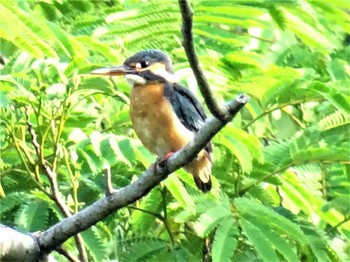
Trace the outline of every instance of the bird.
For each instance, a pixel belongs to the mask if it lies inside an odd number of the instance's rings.
[[[130,109],[129,113],[133,129],[144,146],[152,153],[163,159],[169,158],[171,154],[179,150],[188,144],[202,126],[207,118],[204,109],[198,100],[192,92],[177,81],[170,56],[161,50],[152,49],[148,49],[139,52],[126,59],[122,65],[101,68],[93,70],[91,73],[96,75],[115,76],[124,76],[127,82],[132,88],[130,95]],[[213,161],[212,152],[213,151],[211,141],[198,154],[194,159],[184,166],[184,169],[191,174],[198,189],[205,193],[211,190],[212,186],[211,174]]]

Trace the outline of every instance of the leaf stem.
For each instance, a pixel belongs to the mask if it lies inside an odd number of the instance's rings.
[[[175,252],[174,254],[175,243],[174,236],[172,232],[167,218],[168,218],[167,211],[166,194],[167,193],[166,190],[168,190],[164,187],[160,189],[161,191],[163,207],[164,216],[163,214],[164,220],[163,218],[163,223],[171,241],[171,248],[172,254],[174,258],[174,261],[176,261]]]
[[[155,217],[156,218],[160,219],[162,222],[164,219],[165,218],[161,215],[157,213],[150,211],[140,208],[133,206],[128,206],[128,208],[139,211],[146,213]]]
[[[334,226],[330,228],[326,231],[328,235],[329,234],[332,233],[334,231],[339,227],[345,223],[349,221],[350,221],[350,215],[348,215],[344,217],[344,219]]]
[[[293,101],[289,103],[287,103],[281,104],[273,108],[269,109],[265,111],[261,114],[259,115],[243,127],[242,129],[246,129],[258,120],[263,117],[271,113],[276,110],[280,110],[290,105],[296,105],[301,104],[307,102],[314,101],[312,100],[296,100],[298,101]],[[318,101],[317,99],[316,101]]]
[[[313,161],[307,160],[309,161],[305,161],[296,163],[297,162],[292,163],[273,172],[260,178],[253,182],[243,187],[242,188],[239,192],[239,196],[242,196],[253,187],[264,181],[272,176],[282,172],[294,166],[297,166],[309,163],[337,163],[350,164],[350,161],[346,160],[341,161],[337,160],[338,161],[324,160],[319,161],[317,160],[311,160]]]

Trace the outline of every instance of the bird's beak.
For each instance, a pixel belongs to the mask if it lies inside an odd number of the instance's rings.
[[[114,76],[131,74],[136,72],[136,70],[124,64],[120,66],[115,66],[103,68],[96,69],[92,71],[91,70],[91,74],[98,75],[103,75]]]

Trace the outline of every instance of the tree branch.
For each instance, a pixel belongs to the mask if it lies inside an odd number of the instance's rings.
[[[22,260],[31,261],[38,261],[40,251],[35,239],[32,235],[20,233],[13,229],[6,226],[0,224],[0,261],[18,261]]]
[[[189,143],[182,149],[174,154],[166,161],[158,163],[156,167],[156,172],[153,171],[153,167],[148,168],[135,182],[99,200],[77,213],[64,219],[45,231],[33,235],[20,233],[10,228],[0,225],[0,251],[1,259],[6,260],[20,260],[25,258],[26,261],[40,261],[46,258],[48,254],[62,245],[68,239],[73,236],[77,237],[79,232],[82,232],[103,219],[112,213],[121,208],[125,207],[139,199],[145,195],[163,180],[171,173],[190,162],[204,147],[240,110],[247,102],[249,98],[244,95],[239,95],[236,99],[232,101],[225,106],[228,116],[224,122],[216,118],[207,119],[203,126]],[[33,135],[33,130],[29,132]]]
[[[215,99],[204,74],[197,56],[195,51],[193,39],[192,29],[193,13],[191,9],[190,4],[188,0],[178,0],[181,12],[182,18],[182,30],[183,40],[182,44],[185,50],[189,63],[196,78],[198,86],[204,98],[206,104],[212,115],[224,122],[227,122],[228,115],[223,108],[220,107]]]
[[[174,154],[164,163],[157,164],[155,173],[152,167],[148,168],[135,182],[111,194],[104,198],[97,201],[79,212],[63,220],[42,233],[38,237],[38,243],[42,254],[49,253],[72,236],[80,232],[85,230],[103,219],[115,211],[132,203],[141,198],[168,176],[168,175],[186,164],[198,154],[205,146],[225,125],[229,121],[234,117],[247,102],[249,98],[244,95],[239,95],[237,98],[226,105],[225,110],[230,113],[224,122],[216,118],[208,119],[193,139],[182,149]]]

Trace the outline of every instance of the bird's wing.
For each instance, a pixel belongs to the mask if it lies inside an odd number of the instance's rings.
[[[202,126],[207,118],[203,108],[200,103],[190,90],[177,83],[166,83],[164,87],[164,93],[165,97],[169,100],[177,116],[183,125],[188,129],[193,132],[197,132]],[[212,151],[212,147],[210,141],[205,148],[210,154]]]
[[[164,93],[165,97],[169,100],[177,116],[183,125],[188,129],[193,132],[197,132],[204,122],[206,118],[204,111],[201,105],[194,95],[190,91],[184,87],[178,84],[172,83],[166,83],[164,89]]]

